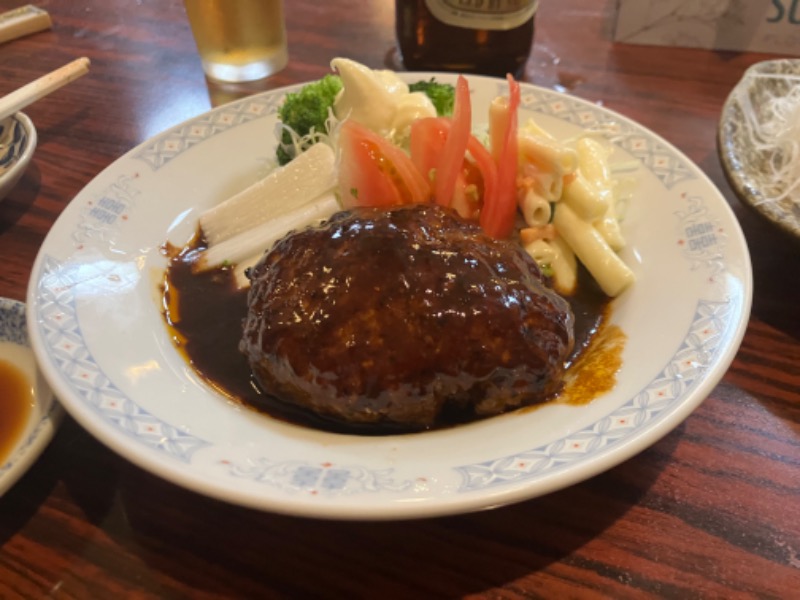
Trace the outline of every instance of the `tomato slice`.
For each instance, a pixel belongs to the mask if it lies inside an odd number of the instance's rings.
[[[474,136],[470,136],[467,147],[468,152],[473,161],[474,167],[480,172],[481,180],[481,195],[480,212],[474,217],[479,218],[488,202],[489,206],[494,203],[497,192],[497,166],[492,157],[488,149]]]
[[[409,143],[410,154],[412,162],[420,173],[424,176],[430,185],[431,195],[434,191],[435,176],[438,163],[443,151],[450,125],[449,119],[441,117],[429,117],[415,120],[411,125]]]
[[[497,168],[489,152],[477,138],[470,134],[467,141],[466,148],[460,159],[460,165],[450,198],[447,204],[456,210],[463,218],[476,220],[486,195],[493,196],[496,190]],[[420,172],[428,175],[432,193],[436,186],[436,178],[448,135],[452,127],[452,121],[447,117],[419,119],[412,124],[410,135],[410,149],[412,161]]]
[[[471,111],[468,84],[460,75],[456,87],[456,104],[453,118],[421,118],[412,124],[410,136],[410,165],[421,178],[427,191],[427,199],[432,194],[436,203],[454,208],[465,218],[478,220],[488,234],[497,238],[507,237],[513,229],[517,206],[516,200],[517,158],[517,111],[520,101],[519,84],[509,75],[508,123],[503,134],[503,144],[497,163],[491,154],[471,133]],[[410,191],[420,184],[415,176],[410,179],[411,185],[399,174],[407,169],[404,153],[367,130],[370,139],[376,138],[389,147],[380,151],[381,160],[392,152],[401,153],[394,176],[373,182],[375,189],[369,192],[370,197],[385,198],[381,205],[409,203]],[[364,164],[376,154],[374,145],[371,141],[360,153],[352,152],[354,165]],[[340,177],[344,194],[362,191],[354,182],[353,173],[344,172]],[[345,205],[375,205],[375,200],[349,197]],[[343,127],[342,135],[353,135]],[[350,155],[343,149],[343,161]]]
[[[435,196],[437,185],[437,174],[451,128],[451,121],[447,118],[437,117],[417,120],[412,125],[410,135],[410,152],[412,161],[419,171],[428,177],[432,195]],[[477,213],[479,196],[474,192],[477,188],[474,184],[477,179],[479,184],[480,176],[473,173],[476,169],[470,168],[471,162],[462,157],[462,169],[456,172],[456,177],[450,197],[447,203],[442,199],[440,203],[452,207],[464,218],[475,218]]]
[[[493,197],[485,198],[484,205],[480,217],[480,223],[485,232],[495,238],[504,238],[509,236],[513,230],[517,207],[516,198],[516,184],[518,164],[517,119],[517,112],[520,102],[520,91],[519,84],[512,76],[508,74],[509,92],[509,101],[508,105],[509,117],[504,136],[504,141],[497,165],[497,190]]]
[[[431,192],[429,183],[418,170],[404,151],[355,121],[347,120],[342,124],[339,135],[340,162],[339,181],[342,203],[345,207],[366,206],[383,207],[426,202],[430,199]]]
[[[434,191],[434,198],[437,204],[449,206],[453,197],[459,175],[462,169],[465,155],[472,127],[471,106],[468,83],[464,77],[459,75],[456,86],[454,111],[451,120],[451,126],[441,155],[437,164]]]

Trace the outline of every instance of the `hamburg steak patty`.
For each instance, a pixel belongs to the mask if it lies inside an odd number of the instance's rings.
[[[467,223],[451,211],[431,204],[389,209],[360,208],[338,213],[322,225],[286,235],[253,268],[241,349],[263,391],[335,421],[362,424],[392,423],[412,430],[433,427],[444,410],[454,409],[470,418],[488,416],[526,404],[542,401],[559,389],[566,359],[573,346],[573,315],[567,302],[546,286],[536,264],[517,243],[492,240],[476,225]]]

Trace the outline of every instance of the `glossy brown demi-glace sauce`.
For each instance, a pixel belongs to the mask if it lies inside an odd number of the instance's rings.
[[[199,236],[182,250],[168,245],[163,248],[170,261],[162,283],[164,316],[176,347],[199,375],[211,386],[230,400],[244,405],[277,419],[305,426],[328,431],[369,435],[382,435],[403,432],[390,425],[351,425],[329,421],[263,393],[255,381],[245,357],[239,350],[243,321],[247,312],[247,290],[237,289],[232,269],[226,267],[204,272],[193,272],[192,265],[197,253],[205,247],[204,240]],[[621,365],[621,353],[625,336],[617,327],[608,323],[611,306],[610,302],[582,267],[579,271],[578,291],[568,298],[575,316],[575,347],[569,360],[565,389],[551,400],[573,404],[584,404],[613,387],[616,373]],[[475,418],[457,414],[447,414],[436,427],[452,426]],[[527,411],[541,405],[535,405],[518,410]]]

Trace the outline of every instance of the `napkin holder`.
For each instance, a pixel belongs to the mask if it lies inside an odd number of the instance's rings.
[[[702,48],[720,50],[758,52],[800,56],[800,0],[617,0],[617,6],[614,40],[618,42],[647,45]]]

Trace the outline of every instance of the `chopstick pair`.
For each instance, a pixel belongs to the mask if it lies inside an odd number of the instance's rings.
[[[0,99],[0,121],[88,72],[90,62],[88,58],[83,57],[45,75],[5,96]],[[0,43],[50,28],[52,24],[49,12],[32,5],[27,5],[16,9],[0,13]]]

